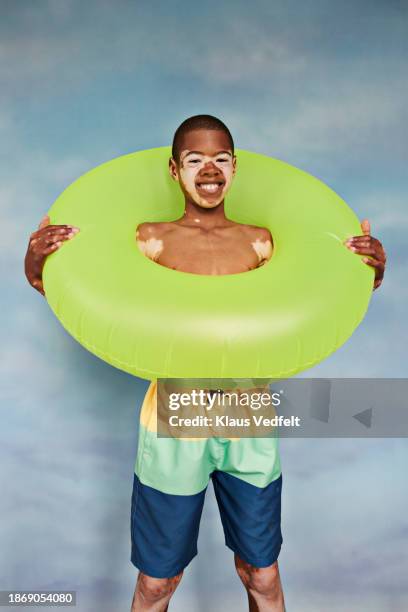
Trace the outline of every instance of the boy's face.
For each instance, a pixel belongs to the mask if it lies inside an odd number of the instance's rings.
[[[223,131],[199,129],[187,133],[183,139],[179,163],[171,158],[169,168],[171,176],[179,182],[184,195],[198,205],[204,208],[213,208],[219,205],[224,199],[226,194],[230,187],[236,168],[236,159],[232,152],[228,137]]]

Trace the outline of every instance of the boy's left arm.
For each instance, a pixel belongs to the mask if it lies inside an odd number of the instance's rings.
[[[377,289],[381,285],[384,275],[386,260],[386,253],[380,241],[370,235],[370,224],[367,218],[361,222],[361,227],[363,234],[362,236],[355,236],[345,241],[344,244],[351,250],[357,254],[367,255],[370,257],[364,257],[363,260],[366,264],[375,268],[375,276],[373,290]]]

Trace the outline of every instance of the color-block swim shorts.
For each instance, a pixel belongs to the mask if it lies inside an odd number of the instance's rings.
[[[157,437],[157,382],[152,382],[146,394],[141,410],[138,445],[131,505],[131,562],[143,573],[156,578],[172,577],[180,573],[197,554],[197,542],[200,522],[208,481],[212,480],[224,531],[225,544],[243,560],[257,567],[270,566],[278,557],[282,543],[281,524],[281,498],[282,478],[277,438],[242,438],[236,439],[220,438],[182,439]]]

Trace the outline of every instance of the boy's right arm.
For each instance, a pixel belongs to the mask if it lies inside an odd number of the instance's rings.
[[[71,239],[80,229],[69,225],[50,225],[48,214],[41,220],[38,230],[31,234],[25,258],[25,274],[29,283],[43,295],[45,295],[42,280],[42,271],[47,256],[55,251],[62,245],[63,241]]]

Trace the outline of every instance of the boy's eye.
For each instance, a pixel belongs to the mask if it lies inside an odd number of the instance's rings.
[[[229,158],[220,158],[222,157],[216,159],[218,160],[215,161],[220,162],[228,162],[229,160]]]
[[[188,159],[189,163],[196,164],[200,162],[201,160],[197,158],[194,158],[189,160]]]

